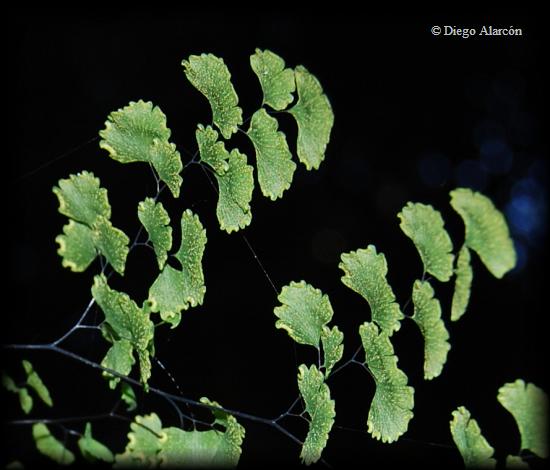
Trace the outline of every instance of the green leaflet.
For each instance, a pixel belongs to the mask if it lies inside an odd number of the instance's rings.
[[[335,412],[335,401],[330,399],[330,391],[328,386],[324,382],[324,375],[319,371],[315,365],[311,365],[309,369],[303,364],[299,366],[298,381],[298,386],[302,397],[305,403],[305,409],[310,418],[309,428],[308,433],[302,447],[301,458],[304,464],[309,465],[319,460],[328,440],[329,434],[334,422]]]
[[[105,129],[101,130],[99,134],[101,136],[100,147],[108,151],[111,158],[122,163],[139,162],[149,162],[157,172],[161,180],[166,183],[175,197],[178,197],[182,179],[179,175],[182,169],[181,158],[174,145],[168,142],[171,133],[166,124],[166,117],[159,108],[148,102],[141,101],[135,102],[130,102],[128,106],[111,113],[105,123]]]
[[[33,405],[33,400],[28,391],[27,387],[18,387],[13,379],[5,373],[3,371],[2,376],[2,384],[5,389],[9,391],[18,395],[19,402],[22,409],[25,414],[29,414],[32,409]]]
[[[202,258],[207,240],[206,232],[197,216],[188,209],[182,214],[181,225],[182,238],[179,250],[174,255],[180,264],[181,270],[174,269],[170,265],[166,265],[150,288],[148,301],[152,312],[160,312],[161,318],[171,324],[174,329],[181,321],[181,311],[202,304],[206,290],[202,265]]]
[[[97,256],[96,248],[94,244],[93,231],[87,226],[69,219],[69,223],[63,227],[63,234],[58,235],[55,240],[59,245],[58,253],[62,258],[62,266],[70,269],[74,272],[81,272],[85,271]]]
[[[496,460],[492,457],[494,450],[489,444],[483,436],[479,427],[475,419],[472,419],[470,413],[466,408],[461,406],[452,413],[453,419],[450,423],[450,427],[453,439],[464,461],[466,468],[494,468],[496,464]]]
[[[455,272],[456,275],[454,293],[452,298],[451,319],[453,321],[457,321],[466,311],[469,301],[473,276],[473,272],[470,260],[471,260],[470,251],[465,244],[461,249],[458,256]]]
[[[128,434],[128,441],[124,453],[115,455],[115,468],[144,467],[156,467],[160,462],[158,455],[162,444],[161,439],[163,438],[161,421],[154,412],[149,415],[143,416],[136,416],[134,421],[130,426],[131,430]]]
[[[542,389],[531,383],[526,384],[523,380],[519,379],[514,382],[506,384],[499,389],[497,399],[513,416],[518,426],[521,437],[521,450],[528,449],[542,458],[548,457],[548,396]]]
[[[51,407],[53,404],[49,391],[29,361],[23,359],[22,363],[26,376],[26,381],[25,386],[19,387],[12,378],[5,373],[2,373],[2,384],[4,388],[10,392],[17,394],[21,408],[25,414],[29,414],[33,407],[34,401],[32,397],[29,393],[28,387],[32,388],[41,400],[47,405]]]
[[[214,171],[219,176],[223,176],[229,169],[229,164],[227,161],[229,158],[229,152],[226,150],[224,142],[218,140],[218,133],[210,126],[205,127],[201,124],[199,124],[196,133],[196,138],[199,150],[201,162],[207,163]]]
[[[170,219],[168,214],[161,202],[156,202],[151,198],[147,198],[138,204],[138,218],[148,232],[149,238],[153,245],[159,267],[162,270],[167,259],[167,252],[171,249],[172,243],[172,229],[170,226]]]
[[[401,221],[400,226],[404,233],[412,240],[420,255],[424,266],[425,271],[431,274],[439,280],[444,282],[449,280],[453,272],[453,266],[454,256],[452,253],[453,247],[452,242],[447,232],[444,227],[444,223],[439,211],[437,211],[430,205],[408,202],[407,204],[398,215]]]
[[[52,408],[53,402],[50,395],[49,391],[29,361],[23,359],[22,364],[27,376],[27,385],[33,389],[41,400],[47,405]]]
[[[214,124],[220,129],[221,133],[225,139],[230,138],[232,134],[238,130],[238,126],[243,123],[242,116],[242,110],[238,105],[238,97],[231,82],[231,75],[223,60],[211,54],[202,54],[199,56],[191,55],[188,61],[184,60],[182,63],[187,78],[195,88],[197,88],[208,100],[211,106]]]
[[[335,325],[331,330],[327,326],[323,326],[321,337],[323,352],[323,357],[324,359],[323,366],[325,370],[325,378],[328,378],[332,369],[337,362],[342,359],[344,347],[343,343],[344,335]]]
[[[140,308],[135,303],[127,294],[116,291],[110,288],[107,283],[106,277],[102,274],[94,276],[94,284],[92,287],[92,295],[105,314],[105,319],[121,339],[126,339],[132,346],[138,350],[146,350],[153,337],[154,328],[152,322],[147,314]]]
[[[285,68],[285,63],[283,59],[269,50],[264,50],[256,49],[254,54],[250,56],[250,63],[253,70],[259,79],[263,93],[263,103],[278,111],[284,110],[294,99],[293,94],[295,87],[294,71],[289,68]]]
[[[439,301],[434,297],[434,291],[429,282],[423,282],[418,280],[414,283],[412,295],[414,307],[414,314],[412,318],[420,328],[425,341],[424,350],[424,375],[425,379],[430,380],[440,375],[447,358],[447,354],[451,347],[448,341],[449,334],[441,317],[441,307]]]
[[[114,462],[114,456],[109,448],[92,437],[91,423],[87,421],[84,434],[78,441],[79,448],[84,458],[90,462],[101,461],[110,463]]]
[[[100,147],[108,151],[110,157],[122,163],[141,162],[150,162],[150,148],[154,139],[166,141],[170,138],[171,133],[166,124],[166,117],[159,107],[155,106],[150,102],[139,101],[137,102],[130,102],[128,106],[111,113],[105,123],[105,129],[101,130],[99,134],[101,138]]]
[[[101,274],[94,277],[94,283],[92,287],[92,295],[105,314],[106,320],[121,340],[126,340],[137,353],[140,361],[140,374],[142,383],[146,384],[150,376],[149,348],[154,336],[154,326],[147,312],[137,306],[133,300],[126,294],[114,290],[109,287],[105,276]],[[128,352],[126,343],[119,343],[115,352],[108,353],[104,361],[108,361],[117,366],[124,363],[128,364],[129,358],[123,355]]]
[[[129,374],[135,361],[133,354],[133,347],[129,340],[122,339],[121,340],[115,341],[109,350],[101,363],[103,367],[111,369],[125,376]],[[120,380],[120,378],[104,371],[102,376],[109,378],[109,385],[111,389],[114,389]]]
[[[138,359],[140,364],[140,378],[142,383],[145,384],[145,389],[147,389],[147,384],[146,386],[148,380],[151,376],[151,368],[152,368],[150,360],[150,355],[154,354],[149,347],[147,350],[140,350],[142,349],[137,350]]]
[[[219,460],[225,465],[230,466],[237,466],[242,451],[241,447],[245,436],[245,428],[239,424],[235,417],[221,410],[211,409],[211,411],[214,417],[214,424],[222,426],[225,430],[223,437],[225,442],[220,447],[224,458]],[[203,396],[200,401],[205,404],[218,407],[222,407],[218,402],[210,400]]]
[[[323,294],[319,289],[316,289],[304,281],[299,282],[291,282],[288,286],[284,286],[279,294],[278,299],[282,305],[275,307],[274,314],[280,319],[276,321],[275,327],[286,330],[291,338],[301,344],[307,344],[319,348],[319,342],[323,328],[332,319],[333,311],[328,296]]]
[[[234,467],[238,461],[231,457],[231,449],[224,438],[224,434],[214,430],[204,431],[185,431],[178,428],[171,427],[164,430],[166,441],[163,445],[159,455],[162,462],[160,467],[167,467],[171,468],[175,467],[182,468],[189,467],[193,468],[202,467]]]
[[[298,96],[298,101],[289,111],[297,121],[298,127],[297,153],[300,160],[308,170],[317,169],[323,160],[325,151],[330,138],[331,131],[334,121],[334,115],[329,101],[316,77],[309,73],[305,67],[299,65],[295,70],[295,77]]]
[[[218,133],[209,126],[205,127],[200,124],[196,132],[196,137],[202,161],[206,163],[214,169],[219,189],[219,197],[216,212],[221,229],[228,232],[237,231],[249,225],[252,217],[250,203],[254,186],[253,169],[247,162],[246,156],[234,148],[229,154],[222,142],[217,141]]]
[[[34,440],[37,448],[41,453],[61,465],[71,465],[74,461],[74,454],[69,450],[58,440],[53,436],[51,434],[47,426],[41,423],[33,425],[32,431]]]
[[[11,392],[14,393],[18,393],[19,389],[14,380],[8,375],[4,372],[2,372],[2,378],[1,376],[2,385],[6,390]]]
[[[128,246],[129,239],[124,232],[112,226],[111,222],[103,217],[99,217],[96,221],[93,237],[94,244],[99,252],[103,254],[107,260],[118,273],[124,274],[126,260],[129,250]]]
[[[252,217],[250,205],[254,185],[253,174],[253,168],[247,162],[246,156],[238,151],[237,149],[233,149],[228,157],[229,168],[226,174],[222,177],[218,177],[219,193],[219,200],[216,212],[222,230],[226,230],[229,233],[244,228],[250,224]]]
[[[136,409],[137,405],[137,401],[135,393],[132,387],[126,382],[121,382],[121,399],[126,403],[127,407],[127,411],[132,411]]]
[[[100,180],[94,176],[91,172],[84,171],[74,175],[70,175],[69,179],[62,179],[58,181],[59,186],[53,188],[53,192],[57,197],[59,201],[59,212],[76,221],[84,224],[90,227],[94,226],[97,218],[101,216],[109,219],[111,215],[111,208],[108,201],[107,190],[100,187]]]
[[[375,438],[389,443],[395,441],[407,430],[409,421],[413,418],[414,394],[414,388],[407,385],[408,379],[404,372],[397,367],[397,358],[387,332],[383,330],[380,333],[378,327],[373,323],[366,322],[358,328],[360,334],[366,358],[366,364],[376,381],[376,389],[369,413],[367,424],[369,433]]]
[[[179,197],[182,180],[181,176],[179,175],[183,168],[180,155],[176,148],[175,144],[154,138],[150,151],[150,161],[157,172],[159,179],[165,182],[175,198]]]
[[[497,278],[501,278],[516,265],[516,254],[506,221],[502,213],[496,209],[491,200],[482,194],[466,188],[459,188],[451,191],[451,205],[460,215],[464,221],[466,233],[465,238],[465,245],[478,254],[489,271]]]
[[[241,447],[245,434],[245,430],[234,417],[219,410],[212,410],[215,419],[213,423],[224,428],[223,432],[216,429],[205,431],[185,431],[176,427],[163,428],[160,420],[155,413],[145,416],[136,416],[135,422],[131,424],[131,431],[128,435],[129,440],[124,453],[116,455],[115,467],[153,467],[157,466],[166,467],[220,467],[237,466],[241,453]],[[219,407],[219,404],[202,397],[201,402],[210,405]]]
[[[284,191],[290,187],[295,169],[296,165],[292,160],[292,155],[289,149],[284,133],[278,131],[278,123],[276,119],[268,115],[265,109],[261,108],[252,115],[249,129],[247,133],[251,140],[255,149],[259,184],[264,196],[268,197],[273,200],[282,197]]]
[[[31,395],[29,393],[27,388],[23,387],[18,390],[19,399],[20,405],[25,414],[29,414],[33,407],[33,399]]]
[[[505,467],[508,468],[519,469],[523,468],[528,469],[530,468],[529,465],[518,456],[516,456],[508,455],[506,458],[506,462]]]
[[[59,201],[59,212],[70,217],[69,224],[64,226],[64,233],[56,237],[56,241],[59,245],[58,253],[62,258],[62,265],[76,272],[82,272],[90,265],[98,253],[102,254],[118,273],[123,274],[127,255],[129,239],[122,231],[112,226],[109,219],[111,212],[106,189],[100,187],[100,181],[92,173],[84,171],[75,175],[70,175],[69,179],[59,179],[59,186],[52,189]]]
[[[341,279],[346,286],[358,293],[370,304],[372,320],[390,335],[400,329],[400,320],[404,318],[391,287],[386,279],[388,269],[385,257],[382,253],[378,254],[374,245],[370,245],[365,249],[360,249],[356,251],[342,254],[339,268],[343,270],[345,274]]]
[[[241,453],[241,446],[246,432],[233,416],[218,410],[211,410],[215,418],[214,424],[221,425],[225,429],[224,433],[215,429],[204,431],[184,431],[180,429],[171,427],[163,430],[166,438],[163,442],[159,455],[162,467],[234,467],[238,464]],[[214,406],[221,406],[216,402],[203,397],[200,402]]]

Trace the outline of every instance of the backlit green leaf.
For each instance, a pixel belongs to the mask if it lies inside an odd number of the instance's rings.
[[[344,347],[343,342],[344,336],[342,332],[335,326],[331,329],[324,325],[321,334],[321,339],[323,351],[323,356],[324,360],[323,365],[325,369],[325,377],[328,378],[332,369],[337,362],[342,359]]]
[[[186,284],[185,276],[182,272],[168,265],[167,264],[149,289],[149,298],[151,311],[160,313],[162,319],[168,323],[174,328],[178,325],[181,319],[181,310],[189,308],[189,302],[185,294]]]
[[[285,68],[285,63],[283,59],[269,50],[264,50],[256,49],[255,54],[250,56],[250,63],[260,82],[264,97],[262,102],[279,111],[284,109],[292,102],[294,98],[292,94],[295,89],[295,82],[293,69]]]
[[[87,226],[69,219],[69,223],[63,227],[63,234],[58,235],[55,240],[59,247],[57,252],[62,258],[62,266],[67,267],[74,272],[82,272],[86,270],[96,257],[97,255],[93,237],[93,231]]]
[[[101,363],[102,366],[113,370],[125,376],[129,374],[135,361],[133,354],[133,347],[129,340],[123,339],[114,342]],[[120,380],[119,378],[109,373],[104,371],[103,375],[109,378],[109,385],[111,389],[114,389]]]
[[[129,250],[128,246],[129,239],[124,232],[119,229],[114,227],[109,220],[103,217],[98,217],[94,226],[93,237],[94,244],[100,253],[104,255],[106,259],[119,274],[124,274],[126,260]]]
[[[440,213],[431,206],[418,203],[407,202],[407,204],[398,215],[401,221],[400,226],[403,231],[414,243],[421,257],[425,271],[431,274],[439,280],[444,282],[449,280],[453,272],[453,266],[454,256],[452,253],[453,247],[452,242],[447,232],[444,227],[444,223]]]
[[[25,414],[29,414],[32,409],[33,405],[33,400],[28,391],[27,387],[21,387],[17,386],[14,380],[9,376],[5,373],[2,373],[2,384],[5,389],[9,391],[18,395],[20,405]]]
[[[472,419],[470,413],[466,408],[461,406],[452,413],[453,419],[450,423],[450,427],[453,439],[464,461],[466,468],[494,468],[496,464],[496,460],[492,457],[494,450],[489,444],[483,436],[479,427],[475,419]]]
[[[183,168],[180,155],[176,148],[175,144],[159,139],[154,139],[151,148],[150,154],[151,162],[157,173],[159,178],[166,183],[171,192],[175,198],[179,198],[180,189],[182,181],[180,174]]]
[[[376,385],[376,391],[369,412],[367,424],[369,433],[375,438],[389,443],[397,440],[401,435],[407,431],[409,422],[413,418],[414,396],[414,389],[407,385],[408,379],[404,372],[398,368],[394,350],[386,331],[380,331],[374,323],[365,322],[359,329],[360,334],[366,358],[366,364],[374,378]]]
[[[201,124],[199,124],[196,133],[196,138],[199,149],[201,162],[207,163],[214,171],[218,175],[222,176],[229,170],[229,164],[227,161],[229,158],[229,152],[226,150],[224,142],[218,140],[218,133],[210,126],[205,127]]]
[[[225,433],[217,430],[199,431],[185,431],[181,429],[172,427],[164,429],[163,443],[159,455],[161,462],[161,467],[187,467],[196,468],[233,467],[237,466],[240,457],[242,441],[244,436],[244,428],[235,422],[234,428],[227,427]]]
[[[186,76],[193,86],[199,90],[208,100],[211,106],[214,124],[219,128],[224,138],[228,139],[233,133],[237,131],[239,125],[243,123],[242,116],[242,110],[238,105],[238,97],[231,82],[231,75],[223,60],[211,54],[202,54],[199,56],[191,55],[188,61],[184,60],[182,64],[184,68]]]
[[[449,334],[441,317],[441,307],[439,301],[434,297],[434,291],[429,282],[422,282],[417,280],[414,284],[412,296],[414,307],[414,314],[412,318],[419,327],[424,339],[424,375],[425,379],[430,380],[440,375],[447,358],[448,351],[450,350],[449,338]]]
[[[295,68],[295,78],[298,95],[298,102],[289,111],[297,121],[298,127],[297,153],[300,160],[308,170],[318,169],[324,158],[325,150],[330,138],[331,131],[334,121],[334,115],[329,100],[323,92],[321,85],[315,76],[308,72],[302,65]]]
[[[258,181],[263,194],[273,200],[282,197],[283,192],[290,187],[295,169],[296,165],[292,160],[292,155],[289,149],[284,133],[278,131],[278,123],[276,119],[268,115],[264,108],[262,108],[255,112],[251,119],[250,127],[247,133],[255,147],[258,176]]]
[[[365,249],[360,249],[356,251],[342,254],[339,268],[343,270],[345,274],[341,279],[344,284],[362,296],[370,305],[372,320],[390,335],[400,329],[400,320],[404,318],[391,287],[386,279],[388,269],[385,257],[382,253],[378,254],[375,246],[370,245]]]
[[[202,303],[206,288],[204,285],[204,276],[202,268],[202,259],[205,247],[207,241],[206,232],[202,225],[198,216],[194,214],[188,209],[182,214],[181,225],[181,230],[182,238],[179,249],[174,255],[181,265],[182,269],[186,276],[187,280],[189,286],[187,290],[192,291],[187,297],[192,306]]]
[[[217,176],[219,188],[219,199],[216,212],[221,229],[230,233],[246,227],[250,224],[252,217],[250,203],[254,186],[253,173],[253,167],[247,164],[246,156],[238,151],[237,149],[233,149],[229,156],[229,170],[222,176]]]
[[[71,218],[68,225],[64,226],[64,234],[59,235],[55,240],[59,245],[58,254],[63,257],[62,265],[74,271],[84,271],[91,263],[98,252],[104,256],[117,272],[123,275],[128,248],[129,239],[122,231],[112,226],[109,219],[111,212],[106,189],[100,187],[100,181],[92,173],[82,172],[67,179],[59,181],[59,187],[54,187],[53,192],[57,195],[59,202],[59,211]]]
[[[91,424],[87,422],[84,434],[78,441],[79,448],[84,458],[89,461],[93,462],[98,461],[102,461],[110,463],[114,462],[114,456],[109,448],[92,437]]]
[[[127,407],[127,411],[132,411],[136,409],[137,405],[137,401],[135,393],[132,387],[126,382],[121,382],[121,399],[126,403]]]
[[[466,233],[465,238],[466,246],[477,253],[489,271],[497,278],[501,278],[516,265],[516,254],[512,239],[510,237],[508,226],[502,213],[496,209],[491,200],[482,194],[466,188],[458,188],[451,192],[451,205],[460,215],[464,221]]]
[[[331,400],[329,387],[324,382],[324,375],[317,369],[315,365],[311,365],[309,369],[303,364],[299,366],[298,385],[300,392],[305,404],[305,410],[310,417],[309,428],[307,435],[302,447],[301,458],[304,464],[309,465],[319,460],[328,440],[329,434],[334,422],[335,412],[335,405],[334,400]]]
[[[202,162],[206,163],[214,170],[214,174],[218,182],[219,191],[219,197],[216,212],[221,229],[229,233],[243,228],[250,224],[252,217],[250,203],[254,186],[253,169],[247,162],[246,156],[235,149],[229,153],[225,148],[224,143],[217,140],[219,134],[209,126],[205,128],[199,124],[196,135]]]
[[[469,301],[473,276],[473,272],[470,260],[471,259],[470,252],[465,244],[461,249],[458,256],[455,272],[456,275],[454,293],[452,298],[451,319],[453,321],[457,321],[466,311]]]
[[[18,389],[18,392],[20,405],[25,414],[29,414],[33,407],[33,399],[31,395],[29,393],[27,388],[23,387]]]
[[[59,201],[59,212],[74,220],[85,224],[92,228],[97,218],[101,216],[109,219],[111,214],[111,208],[108,201],[107,190],[100,187],[100,180],[91,173],[86,171],[74,175],[70,175],[69,179],[62,179],[58,181],[59,186],[52,189]]]
[[[167,259],[167,252],[171,249],[172,243],[172,229],[170,226],[170,220],[169,216],[161,202],[156,202],[151,198],[147,198],[138,204],[138,218],[145,228],[153,245],[157,259],[159,270],[163,268]]]
[[[233,416],[218,410],[211,410],[215,418],[214,424],[224,427],[224,432],[215,429],[204,431],[186,431],[176,428],[170,428],[164,429],[163,443],[159,455],[162,467],[235,467],[238,463],[241,453],[241,446],[246,432]],[[215,406],[221,406],[216,402],[203,397],[200,402]]]
[[[213,424],[223,428],[223,431],[216,429],[205,431],[186,431],[173,427],[163,428],[160,420],[155,413],[147,416],[137,416],[135,422],[131,424],[131,431],[128,435],[129,440],[124,453],[116,456],[115,467],[151,467],[160,465],[162,467],[232,467],[237,465],[241,452],[241,446],[246,432],[233,416],[219,410],[212,410],[215,419]],[[214,406],[219,407],[220,405],[205,398],[201,398],[201,402]]]
[[[181,270],[175,269],[169,265],[165,266],[149,290],[149,303],[152,312],[160,312],[161,318],[172,324],[173,328],[177,326],[181,319],[181,311],[202,304],[206,290],[202,265],[202,259],[207,239],[205,231],[197,215],[195,215],[188,209],[182,214],[181,225],[182,241],[179,249],[175,255],[180,264]]]
[[[41,453],[61,465],[71,465],[74,461],[74,454],[69,450],[58,440],[53,436],[51,434],[47,426],[41,423],[38,423],[33,425],[32,431],[34,440],[37,448]]]
[[[301,344],[307,344],[319,348],[319,342],[323,328],[331,319],[333,315],[333,311],[328,296],[323,294],[320,290],[315,288],[303,281],[299,282],[291,282],[288,286],[284,286],[279,294],[278,299],[282,305],[275,307],[274,314],[280,319],[276,321],[275,327],[286,330],[293,340]]]
[[[100,147],[108,151],[111,158],[122,163],[139,162],[146,162],[151,163],[159,176],[168,186],[175,197],[179,197],[179,190],[181,183],[180,173],[182,169],[181,158],[174,145],[168,142],[171,133],[166,124],[166,117],[161,110],[150,102],[139,101],[131,102],[128,106],[111,113],[105,123],[105,128],[99,133],[101,137]]]
[[[101,138],[100,147],[108,151],[111,158],[122,163],[139,162],[151,162],[150,153],[154,138],[167,142],[171,133],[166,124],[166,117],[162,111],[151,103],[140,100],[137,102],[130,102],[128,106],[111,113],[105,123],[105,129],[101,130],[99,134]]]
[[[18,393],[19,389],[14,380],[8,375],[4,372],[2,372],[2,378],[1,376],[2,385],[6,390],[11,392],[14,393]]]
[[[127,294],[113,290],[108,285],[105,276],[102,274],[94,277],[94,283],[92,287],[92,295],[105,314],[105,318],[115,332],[121,339],[127,340],[136,351],[140,360],[140,367],[142,382],[145,384],[150,373],[149,353],[148,348],[153,339],[154,333],[154,326],[147,312],[137,306],[135,303]],[[123,342],[120,346],[122,355],[125,351],[125,346]],[[117,354],[117,358],[122,357]]]
[[[542,389],[531,383],[526,384],[523,380],[519,379],[514,382],[506,384],[499,389],[497,399],[513,416],[518,426],[521,437],[521,450],[527,449],[531,451],[540,457],[544,458],[548,457],[548,396]]]
[[[220,450],[223,440],[223,434],[213,430],[205,431],[185,431],[181,429],[173,427],[169,427],[164,430],[165,441],[159,454],[161,461],[161,466],[171,468],[183,468],[190,467],[194,468],[207,467],[226,467],[235,466],[229,464],[224,458],[223,454]]]
[[[523,461],[521,457],[517,456],[508,455],[506,458],[506,462],[505,466],[506,468],[515,469],[528,469],[530,468],[528,464],[524,461]]]
[[[151,376],[151,371],[152,367],[150,359],[151,352],[149,349],[145,350],[138,349],[137,353],[140,365],[140,379],[143,384],[147,384],[148,380]]]
[[[115,455],[115,468],[142,467],[156,467],[160,462],[158,454],[162,445],[161,439],[164,439],[163,435],[162,424],[159,418],[154,412],[149,415],[143,416],[136,416],[134,421],[130,426],[131,430],[128,434],[128,441],[124,453]]]
[[[27,360],[23,360],[22,363],[26,373],[27,377],[27,385],[33,389],[44,403],[51,407],[53,404],[49,391],[43,382],[38,374],[34,369],[31,363]]]

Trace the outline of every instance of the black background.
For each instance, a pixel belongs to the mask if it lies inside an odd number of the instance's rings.
[[[180,61],[190,55],[209,51],[225,59],[247,119],[261,104],[261,90],[248,62],[256,47],[270,49],[283,57],[289,66],[304,65],[319,78],[334,108],[335,123],[324,163],[318,172],[308,172],[299,164],[291,189],[275,204],[254,190],[252,224],[243,232],[278,290],[293,280],[305,280],[329,295],[335,312],[333,321],[345,334],[345,359],[359,346],[358,326],[370,318],[367,303],[340,282],[339,254],[373,244],[388,257],[389,279],[402,306],[408,301],[413,280],[422,275],[422,265],[412,243],[401,233],[396,213],[410,200],[432,204],[441,211],[457,248],[463,241],[463,225],[448,203],[448,192],[461,183],[483,190],[504,211],[517,181],[531,173],[544,189],[547,181],[541,118],[548,99],[542,74],[541,26],[532,18],[516,14],[470,18],[463,17],[385,18],[350,12],[349,16],[267,15],[252,17],[211,11],[195,12],[71,14],[18,11],[8,16],[8,117],[9,201],[5,223],[10,261],[9,308],[4,311],[4,343],[44,343],[56,338],[73,325],[87,303],[97,263],[81,275],[61,267],[54,240],[67,219],[57,212],[57,201],[51,190],[59,179],[82,170],[93,171],[109,191],[113,223],[131,237],[138,231],[137,202],[156,191],[153,177],[145,164],[122,165],[108,158],[95,139],[109,113],[137,99],[150,100],[162,109],[185,164],[196,150],[195,125],[211,122],[209,103],[185,80]],[[519,377],[546,386],[543,292],[547,253],[543,240],[546,216],[544,203],[535,214],[541,221],[538,232],[523,244],[522,267],[497,281],[474,256],[474,282],[470,309],[458,324],[447,321],[452,347],[442,375],[429,383],[422,379],[423,343],[415,324],[405,321],[393,338],[400,365],[415,388],[415,415],[404,437],[390,446],[374,440],[364,431],[375,383],[362,368],[351,364],[328,381],[337,409],[337,424],[357,430],[334,429],[323,457],[331,464],[388,465],[392,463],[463,465],[449,433],[450,411],[463,404],[470,410],[499,457],[519,451],[519,436],[512,418],[495,400],[498,387]],[[215,215],[216,196],[198,165],[185,169],[180,200],[165,192],[162,199],[175,222],[187,207],[198,213],[209,235],[204,261],[207,290],[204,305],[185,312],[177,330],[157,329],[156,353],[188,398],[211,397],[227,407],[269,418],[283,412],[297,395],[297,364],[317,361],[315,352],[293,343],[283,331],[274,329],[276,294],[240,234],[220,232]],[[14,376],[20,374],[16,360],[30,358],[49,387],[56,405],[51,411],[37,404],[31,418],[89,415],[108,411],[117,398],[97,372],[51,352],[8,355],[5,368]],[[300,449],[283,435],[264,425],[243,421],[247,431],[240,465],[297,463]],[[488,121],[497,126],[515,156],[507,172],[464,175],[462,161],[479,161],[479,124]],[[151,250],[139,247],[129,255],[125,277],[114,276],[111,285],[142,303],[158,271]],[[483,24],[522,27],[523,37],[435,37],[429,32],[432,25],[462,25],[479,29]],[[41,461],[33,447],[29,427],[9,426],[2,458],[30,463]],[[80,331],[65,342],[66,348],[100,362],[108,346],[95,331]],[[128,424],[116,421],[95,421],[93,434],[119,452],[124,448]],[[176,413],[160,398],[139,392],[139,414],[157,412],[166,426],[178,424]],[[446,168],[428,185],[418,166],[435,154],[445,155]],[[432,281],[448,321],[453,286]],[[289,114],[276,116],[295,153],[296,125]],[[163,371],[154,365],[151,384],[178,393]],[[253,148],[243,135],[236,135],[227,147],[237,146],[254,162]],[[7,419],[22,418],[14,396],[3,397]],[[288,428],[303,438],[307,428],[289,419]],[[103,314],[94,308],[87,322],[99,322]],[[83,422],[68,426],[82,432]]]

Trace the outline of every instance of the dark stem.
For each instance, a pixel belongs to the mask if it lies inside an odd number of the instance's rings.
[[[329,378],[331,377],[346,367],[350,364],[355,362],[356,357],[362,349],[362,346],[359,346],[352,356],[352,357],[335,369],[330,373]]]
[[[248,413],[208,404],[181,396],[175,395],[161,390],[154,387],[149,387],[149,391],[162,397],[171,403],[175,402],[223,412],[239,418],[270,426],[276,429],[300,446],[304,443],[284,428],[274,419],[260,417]],[[130,377],[125,376],[112,369],[101,366],[101,365],[72,352],[61,348],[53,344],[45,345],[23,344],[11,344],[2,346],[6,349],[19,350],[43,350],[55,352],[75,360],[95,369],[103,371],[115,376],[128,383],[139,387],[143,386],[140,382]]]

